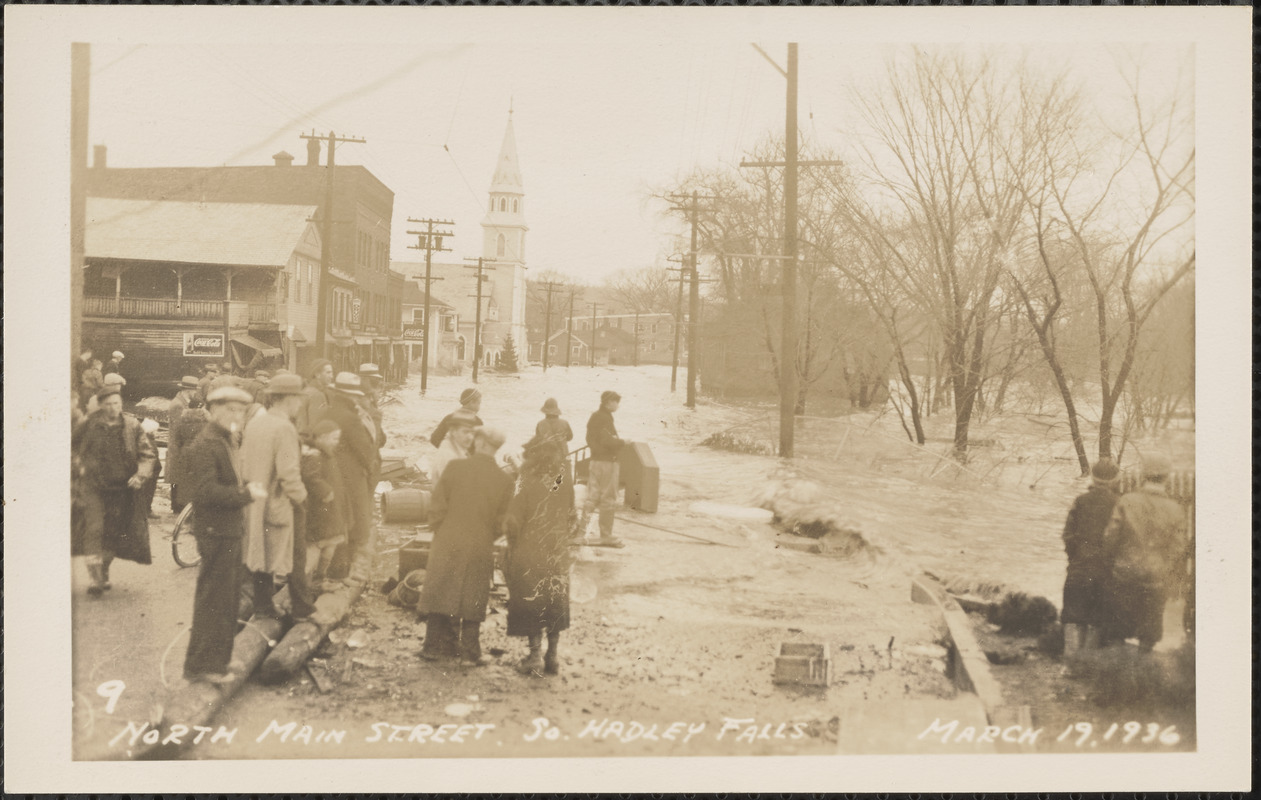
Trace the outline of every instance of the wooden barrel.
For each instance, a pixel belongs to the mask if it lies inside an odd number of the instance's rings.
[[[382,521],[386,523],[398,523],[423,522],[427,520],[430,497],[430,492],[421,489],[397,488],[383,494],[381,500]]]

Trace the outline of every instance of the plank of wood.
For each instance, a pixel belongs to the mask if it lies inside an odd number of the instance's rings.
[[[328,633],[342,622],[364,589],[363,584],[352,586],[343,584],[337,591],[320,595],[315,602],[315,611],[309,619],[296,623],[263,662],[259,670],[260,681],[273,684],[287,680],[296,674]]]

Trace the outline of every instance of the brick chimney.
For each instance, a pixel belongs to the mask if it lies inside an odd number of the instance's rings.
[[[93,167],[96,169],[105,169],[107,165],[107,149],[105,145],[98,145],[93,146]]]
[[[287,167],[292,166],[294,160],[294,156],[282,150],[272,156],[277,167]]]
[[[319,139],[311,138],[307,140],[307,166],[319,166],[321,146]]]

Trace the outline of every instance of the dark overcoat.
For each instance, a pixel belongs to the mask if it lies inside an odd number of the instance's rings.
[[[188,476],[188,499],[194,507],[193,534],[199,537],[223,537],[242,538],[245,532],[244,507],[252,502],[252,497],[241,480],[231,433],[213,422],[205,425],[197,437],[181,456]]]
[[[510,636],[539,635],[544,631],[555,633],[569,628],[569,534],[573,509],[573,487],[565,469],[558,465],[556,475],[528,473],[522,477],[520,488],[510,503],[503,525],[508,540],[505,573],[509,593],[507,632]]]
[[[302,479],[308,491],[308,508],[306,538],[308,543],[324,546],[345,542],[350,522],[350,513],[347,501],[345,485],[337,459],[333,453],[312,445],[303,445],[301,467]],[[332,500],[327,499],[331,494]]]
[[[127,507],[122,515],[107,514],[102,544],[104,549],[118,558],[145,564],[151,564],[148,523],[148,509],[144,502],[136,502],[140,490],[129,490]],[[80,457],[84,491],[99,491],[109,488],[98,485],[94,477],[105,473],[101,460],[108,457],[110,449],[103,443],[109,434],[109,424],[102,410],[87,416],[72,434],[72,445]],[[143,431],[140,421],[128,412],[122,415],[124,471],[129,475],[137,475],[147,482],[154,477],[158,454],[151,437]]]
[[[439,614],[458,617],[468,621],[482,621],[485,617],[493,568],[493,542],[498,538],[500,525],[513,494],[513,482],[496,463],[493,457],[483,454],[474,454],[467,458],[452,461],[443,472],[432,494],[429,519],[434,535],[418,609],[423,614]]]
[[[1101,622],[1106,600],[1105,591],[1109,575],[1109,563],[1103,548],[1103,536],[1119,496],[1110,488],[1096,485],[1076,498],[1069,512],[1063,533],[1068,565],[1064,587],[1061,619],[1064,623],[1093,625]]]

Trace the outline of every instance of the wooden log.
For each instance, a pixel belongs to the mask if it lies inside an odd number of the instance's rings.
[[[247,679],[264,659],[271,643],[280,638],[283,631],[282,622],[276,619],[262,618],[252,620],[235,636],[231,661],[239,663],[240,669],[231,672],[231,682],[217,685],[199,682],[192,683],[175,693],[165,708],[159,726],[162,733],[157,744],[136,752],[135,758],[145,760],[163,760],[177,758],[185,742],[191,740],[191,736],[178,737],[183,741],[165,742],[173,728],[180,725],[189,732],[196,726],[207,726],[227,701],[238,692]]]
[[[323,594],[315,601],[315,612],[309,619],[296,623],[263,662],[259,672],[259,679],[264,683],[281,683],[297,673],[327,634],[344,620],[352,605],[362,593],[364,586],[360,584],[355,586],[344,585],[334,592]]]

